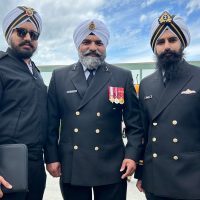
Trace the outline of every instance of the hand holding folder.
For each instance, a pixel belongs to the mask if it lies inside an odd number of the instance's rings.
[[[11,189],[12,187],[1,175],[0,177],[0,198],[4,197],[3,196],[3,193],[1,189],[1,185],[2,185],[8,189]]]
[[[4,145],[0,145],[0,176],[1,176],[8,182],[12,185],[11,189],[6,188],[2,183],[1,187],[3,193],[7,193],[24,191],[28,191],[28,151],[26,145],[22,144],[6,144]]]

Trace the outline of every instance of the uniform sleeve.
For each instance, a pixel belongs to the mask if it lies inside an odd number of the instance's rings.
[[[139,102],[133,85],[133,81],[132,77],[131,72],[129,72],[127,78],[125,89],[125,100],[123,112],[123,117],[126,128],[126,134],[128,142],[127,142],[125,154],[125,158],[131,159],[137,162],[140,159],[143,148],[142,141],[143,135],[144,133],[142,123],[140,110],[139,106]]]
[[[45,149],[45,160],[47,164],[60,161],[59,160],[58,153],[58,145],[59,135],[60,119],[60,115],[56,91],[55,72],[53,72],[49,87],[48,92],[48,128],[47,141]]]
[[[140,86],[139,95],[139,102],[141,113],[142,121],[144,129],[143,142],[142,141],[143,145],[143,149],[140,156],[139,161],[137,164],[137,166],[134,176],[134,178],[141,180],[142,179],[143,165],[145,164],[144,161],[144,157],[145,149],[147,142],[147,138],[149,137],[147,137],[149,122],[148,118],[147,113],[145,110],[145,108],[143,104],[144,95],[143,92],[143,85],[141,82]]]

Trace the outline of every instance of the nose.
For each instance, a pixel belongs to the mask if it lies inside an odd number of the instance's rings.
[[[165,43],[165,50],[170,50],[171,48],[171,46],[168,40],[166,40]]]
[[[92,51],[96,51],[97,49],[97,45],[94,43],[96,42],[92,42],[89,47],[90,50]]]
[[[27,33],[23,39],[27,41],[31,41],[30,33]]]

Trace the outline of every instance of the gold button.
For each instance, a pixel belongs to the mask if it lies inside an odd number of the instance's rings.
[[[153,126],[157,126],[158,123],[157,122],[153,122]]]
[[[96,146],[95,149],[95,151],[98,151],[99,149],[100,148]]]
[[[175,160],[178,160],[179,159],[178,156],[173,156],[174,161]]]
[[[156,142],[157,138],[155,137],[153,137],[152,140],[154,142]]]
[[[80,114],[79,110],[78,112],[77,110],[75,114],[77,115],[75,116],[77,116],[81,115]]]
[[[153,153],[153,157],[156,158],[157,157],[157,153]]]
[[[178,139],[177,138],[173,138],[173,142],[176,143],[178,142]]]
[[[74,150],[77,150],[78,148],[78,146],[76,144],[74,147]]]
[[[95,130],[96,133],[100,133],[100,130],[98,129]]]
[[[75,128],[74,131],[76,133],[79,131],[78,128]]]
[[[142,165],[144,164],[144,161],[143,160],[139,160],[139,163],[137,164]]]
[[[98,111],[96,115],[98,116],[96,117],[98,117],[102,116],[101,115],[100,111],[99,113]]]
[[[177,125],[178,122],[175,120],[173,120],[172,123],[173,125]]]

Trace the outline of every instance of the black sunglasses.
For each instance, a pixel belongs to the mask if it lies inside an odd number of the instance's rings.
[[[31,40],[38,40],[40,34],[38,32],[34,31],[28,31],[27,29],[21,28],[17,28],[13,30],[16,30],[18,36],[22,38],[24,38],[27,34],[28,33],[29,33]]]

